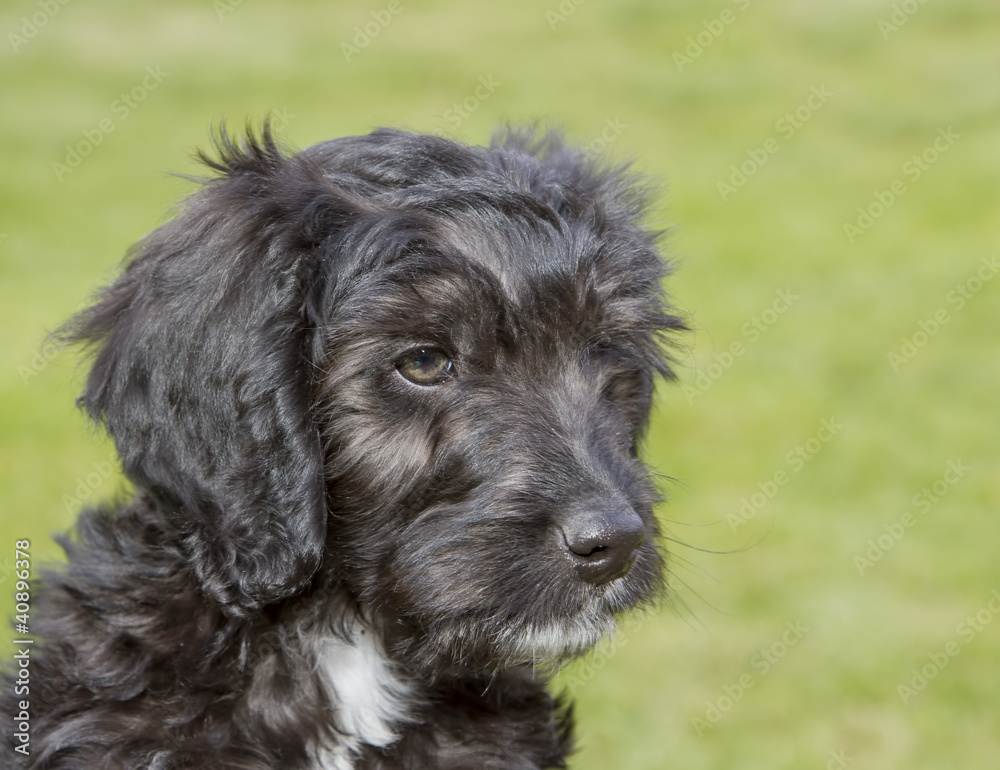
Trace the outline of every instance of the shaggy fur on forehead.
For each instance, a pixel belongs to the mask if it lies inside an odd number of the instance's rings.
[[[88,767],[171,770],[198,767],[284,770],[563,767],[572,745],[569,707],[546,691],[546,673],[611,633],[618,614],[650,605],[663,590],[664,558],[653,508],[659,497],[638,448],[648,423],[655,379],[672,376],[664,344],[681,327],[661,289],[667,269],[642,221],[650,194],[624,167],[609,167],[570,148],[554,133],[505,129],[485,148],[391,130],[326,142],[287,156],[267,131],[238,142],[222,134],[206,164],[214,172],[167,223],[136,245],[123,272],[63,334],[89,348],[94,359],[80,404],[113,438],[135,498],[82,512],[73,537],[62,539],[70,563],[43,578],[34,607],[30,756],[17,752],[9,718],[0,722],[4,766],[48,770]],[[441,381],[427,387],[405,376],[403,362],[428,353],[448,366]],[[0,697],[4,715],[20,708],[10,680]],[[601,566],[619,537],[629,542],[612,566]]]

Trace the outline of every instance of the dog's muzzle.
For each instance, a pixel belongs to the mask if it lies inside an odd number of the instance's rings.
[[[598,508],[580,511],[560,527],[567,552],[572,560],[577,573],[584,581],[597,585],[604,584],[627,574],[635,560],[636,551],[645,540],[645,525],[634,509],[626,504],[612,504]]]

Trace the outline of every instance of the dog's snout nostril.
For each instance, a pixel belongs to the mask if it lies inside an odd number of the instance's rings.
[[[585,581],[595,584],[603,584],[626,574],[633,564],[636,551],[645,539],[645,525],[637,513],[629,506],[603,509],[596,513],[585,513],[573,516],[561,528],[566,549],[572,557],[577,574]]]

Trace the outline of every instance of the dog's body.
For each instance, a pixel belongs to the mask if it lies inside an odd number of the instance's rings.
[[[651,601],[663,585],[652,484],[635,448],[646,426],[655,375],[669,375],[660,337],[682,324],[668,313],[660,286],[666,267],[640,225],[644,198],[623,170],[604,170],[551,135],[509,132],[488,148],[469,148],[440,138],[382,130],[368,136],[331,141],[286,158],[266,133],[239,146],[222,137],[216,172],[176,218],[142,241],[123,275],[69,328],[68,337],[94,345],[95,359],[81,402],[113,437],[136,496],[125,505],[83,512],[67,548],[69,566],[44,578],[34,599],[29,694],[16,697],[9,679],[2,694],[4,768],[211,768],[337,770],[356,768],[562,768],[572,745],[569,707],[546,692],[545,669],[583,652],[612,630],[615,615]],[[30,746],[16,752],[12,718],[23,699],[30,703]]]

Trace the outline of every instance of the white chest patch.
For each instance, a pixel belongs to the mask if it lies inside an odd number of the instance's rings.
[[[380,642],[370,630],[357,628],[350,641],[333,638],[321,640],[318,645],[318,675],[327,691],[335,710],[331,716],[340,740],[336,746],[318,748],[315,770],[352,770],[355,759],[355,751],[360,745],[385,746],[397,739],[397,726],[410,720],[409,710],[414,702],[412,686],[401,679],[388,659]]]

